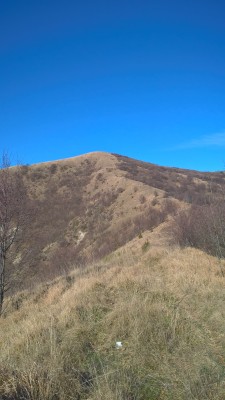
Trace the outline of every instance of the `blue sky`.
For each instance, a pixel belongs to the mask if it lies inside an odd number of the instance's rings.
[[[69,157],[93,151],[114,152],[162,165],[212,171],[225,169],[225,2],[216,0],[165,1],[120,0],[46,1],[1,0],[0,29],[0,150],[7,150],[13,158],[28,164]]]

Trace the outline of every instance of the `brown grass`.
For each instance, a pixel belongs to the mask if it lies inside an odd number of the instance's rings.
[[[22,168],[35,212],[23,241],[34,257],[25,284],[31,288],[8,298],[4,318],[0,319],[0,399],[5,400],[164,400],[223,400],[225,396],[225,354],[224,281],[225,262],[193,248],[178,249],[174,244],[168,249],[168,239],[163,233],[170,218],[178,215],[179,208],[189,209],[189,203],[194,202],[206,208],[212,189],[217,200],[222,194],[224,177],[222,173],[210,174],[161,167],[104,153],[95,153],[67,160]],[[122,341],[122,349],[116,349],[116,341]],[[39,281],[46,282],[38,286]]]
[[[223,194],[223,190],[225,183],[224,176],[224,172],[209,173],[190,170],[186,170],[177,168],[169,168],[163,167],[153,164],[140,161],[119,155],[115,155],[118,161],[118,168],[125,172],[126,172],[126,177],[134,181],[144,182],[144,184],[164,191],[164,196],[166,197],[170,196],[177,199],[188,203],[192,203],[200,205],[205,204],[213,192],[215,196],[220,196]]]
[[[225,358],[224,279],[220,274],[221,262],[201,252],[190,248],[182,250],[155,247],[149,235],[150,245],[142,255],[141,247],[147,239],[145,233],[143,238],[139,239],[139,251],[133,253],[129,247],[122,249],[115,254],[110,261],[82,269],[75,270],[69,275],[37,288],[32,294],[25,292],[18,294],[4,318],[0,319],[0,393],[6,399],[56,399],[129,400],[203,399],[222,400],[225,396],[224,373]],[[115,345],[116,341],[122,341],[123,347],[118,350]]]
[[[24,234],[24,247],[29,250],[31,260],[28,271],[25,272],[24,287],[28,287],[38,282],[58,276],[62,270],[68,271],[73,264],[86,264],[105,256],[134,238],[147,229],[152,229],[166,219],[169,214],[173,214],[178,202],[171,199],[164,199],[164,192],[142,182],[137,174],[137,180],[128,179],[125,172],[118,168],[118,160],[115,156],[104,153],[93,153],[87,155],[59,161],[23,167],[23,176],[29,192],[31,207],[34,211],[29,222],[29,229]],[[129,160],[131,167],[133,161]]]

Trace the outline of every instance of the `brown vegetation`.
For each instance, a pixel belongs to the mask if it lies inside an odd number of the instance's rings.
[[[6,316],[0,322],[1,335],[0,350],[0,396],[6,400],[12,399],[47,400],[89,399],[96,400],[169,400],[196,400],[221,400],[225,397],[224,374],[225,343],[224,338],[224,278],[218,273],[219,269],[217,260],[193,249],[156,252],[145,239],[141,240],[143,257],[128,258],[122,251],[119,257],[120,264],[100,264],[80,270],[76,270],[67,276],[41,286],[31,293],[25,292],[18,294]],[[119,339],[122,343],[122,349],[116,349],[116,343]]]
[[[203,250],[210,254],[218,257],[219,258],[225,258],[225,204],[224,203],[218,203],[201,206],[193,205],[188,209],[179,213],[171,223],[169,229],[172,239],[181,246],[192,246]]]
[[[223,192],[222,188],[225,186],[225,176],[224,172],[206,173],[196,171],[173,168],[169,168],[158,166],[154,164],[143,162],[119,155],[115,155],[118,160],[118,166],[121,170],[126,172],[127,178],[137,181],[142,182],[147,185],[164,191],[166,197],[170,196],[188,203],[205,204],[212,192],[216,195],[220,196]]]
[[[24,246],[33,255],[27,273],[28,278],[24,283],[27,287],[41,280],[51,279],[65,269],[68,271],[73,264],[84,265],[107,255],[137,236],[147,229],[151,230],[177,213],[184,203],[201,205],[210,204],[210,198],[212,191],[218,200],[223,194],[224,174],[218,173],[212,174],[161,167],[120,156],[103,153],[94,153],[88,155],[50,163],[22,167],[23,178],[27,188],[34,212],[30,219],[29,231],[24,240]]]
[[[13,286],[18,288],[18,283],[20,279],[23,266],[21,252],[24,245],[24,232],[27,227],[28,209],[28,205],[26,192],[21,175],[21,171],[19,167],[10,170],[10,162],[7,154],[3,154],[0,166],[0,316],[2,315],[5,298],[6,293],[13,288]]]
[[[15,293],[8,298],[9,306],[0,322],[0,398],[6,400],[216,400],[225,399],[224,369],[225,349],[224,331],[225,211],[223,198],[224,188],[224,173],[213,174],[165,168],[110,154],[95,153],[74,159],[22,168],[23,178],[35,213],[31,215],[29,230],[23,234],[23,251],[28,247],[34,258],[27,272],[26,286],[30,289]],[[121,349],[116,346],[117,340],[123,343]]]

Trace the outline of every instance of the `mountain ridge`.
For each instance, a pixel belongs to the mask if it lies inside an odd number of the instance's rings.
[[[157,166],[162,168],[174,170],[187,171],[198,173],[207,174],[220,174],[225,172],[222,170],[211,171],[194,169],[186,168],[175,166],[162,165],[157,163],[153,163],[150,161],[143,160],[138,158],[125,155],[119,153],[96,150],[97,151],[92,151],[85,153],[79,154],[79,155],[56,159],[45,161],[37,162],[29,164],[24,164],[32,167],[33,166],[38,166],[47,164],[64,162],[79,158],[90,157],[93,155],[103,155],[108,156],[112,155],[121,157],[126,158],[130,160],[134,160],[140,162]]]
[[[70,268],[72,264],[83,265],[100,259],[108,255],[134,238],[140,236],[147,230],[153,230],[160,224],[164,223],[180,209],[187,207],[191,204],[204,204],[207,198],[213,192],[219,198],[222,194],[224,183],[224,173],[204,173],[196,171],[164,167],[112,153],[100,152],[93,152],[86,154],[61,160],[35,164],[21,167],[24,182],[26,186],[32,209],[35,211],[30,219],[29,229],[24,234],[24,247],[29,249],[32,255],[25,281],[30,285],[32,281],[49,279]]]

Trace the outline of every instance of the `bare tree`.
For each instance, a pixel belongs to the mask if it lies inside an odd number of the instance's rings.
[[[22,238],[23,228],[26,221],[26,207],[27,199],[25,187],[23,181],[20,167],[11,167],[9,158],[7,154],[3,153],[0,164],[0,316],[2,315],[3,307],[6,292],[10,289],[14,279],[19,273],[21,254],[19,250],[22,243]]]

